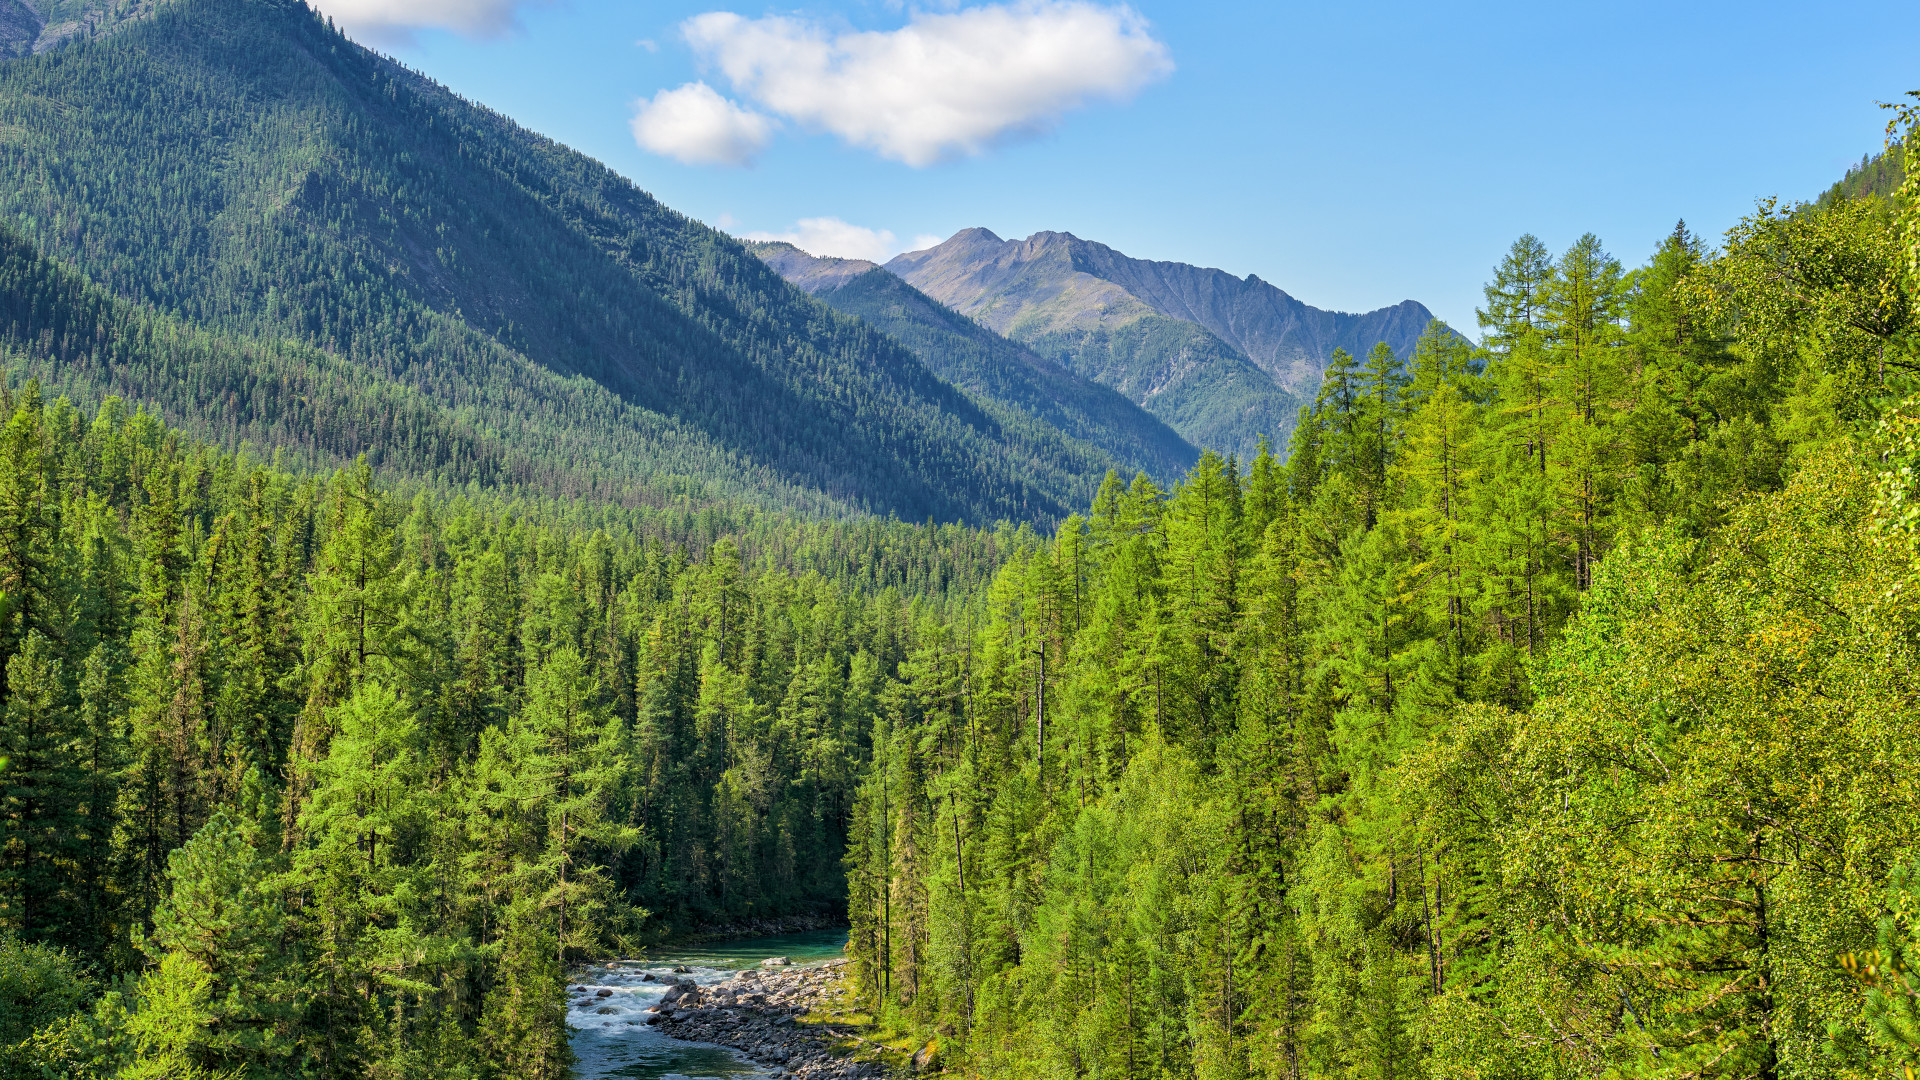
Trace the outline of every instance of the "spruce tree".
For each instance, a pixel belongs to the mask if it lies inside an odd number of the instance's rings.
[[[55,657],[53,643],[37,631],[30,631],[7,664],[9,694],[0,728],[0,752],[9,762],[0,773],[0,822],[4,828],[4,907],[6,924],[26,940],[73,941],[87,929],[76,923],[78,891],[71,869],[81,852],[82,800],[86,792],[82,740],[70,708],[61,662]]]

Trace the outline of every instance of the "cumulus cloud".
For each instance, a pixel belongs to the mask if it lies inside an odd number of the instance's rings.
[[[799,220],[791,230],[780,232],[749,232],[743,238],[760,241],[783,241],[815,256],[863,259],[875,262],[884,262],[903,250],[892,231],[883,229],[877,230],[855,225],[835,217],[818,217]],[[916,243],[928,238],[916,236]]]
[[[704,82],[693,82],[672,90],[664,90],[637,103],[631,126],[636,143],[647,150],[690,164],[747,165],[771,138],[776,123],[769,117],[741,107],[715,91]]]
[[[1123,99],[1173,70],[1168,48],[1151,36],[1146,21],[1130,7],[1082,0],[1021,0],[938,13],[916,12],[906,26],[894,31],[836,32],[804,19],[776,16],[750,19],[727,11],[698,15],[682,24],[683,35],[698,55],[728,78],[736,92],[770,112],[916,167],[981,151],[1004,137],[1046,129],[1066,112],[1092,101]]]
[[[317,0],[315,8],[339,21],[347,30],[378,40],[405,41],[418,29],[445,29],[472,36],[495,36],[514,29],[519,10],[541,0]]]

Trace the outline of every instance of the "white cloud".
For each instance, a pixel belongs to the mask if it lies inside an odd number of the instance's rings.
[[[791,230],[783,232],[753,232],[745,234],[744,239],[763,241],[783,241],[815,256],[863,259],[875,262],[884,262],[903,250],[892,231],[883,229],[877,230],[855,225],[834,217],[800,219]]]
[[[1123,99],[1174,69],[1167,47],[1152,37],[1145,20],[1131,8],[1081,0],[1022,0],[939,13],[916,12],[904,28],[883,32],[830,32],[812,21],[779,16],[751,19],[729,12],[712,12],[686,20],[681,29],[694,50],[729,79],[737,92],[775,113],[919,168],[958,155],[978,153],[1003,137],[1045,129],[1064,113],[1095,99]]]
[[[359,33],[378,41],[405,41],[418,29],[444,29],[471,36],[495,36],[515,29],[518,10],[542,0],[315,0],[315,8],[336,19],[349,31]]]
[[[631,126],[635,141],[645,149],[690,164],[746,165],[769,142],[776,123],[768,117],[746,109],[720,95],[704,82],[696,82],[660,92],[637,103]]]

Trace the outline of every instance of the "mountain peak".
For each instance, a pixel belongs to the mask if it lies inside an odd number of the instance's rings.
[[[1074,328],[1119,327],[1150,313],[1197,325],[1246,358],[1290,391],[1311,393],[1335,346],[1361,355],[1383,340],[1404,357],[1433,316],[1424,306],[1412,301],[1357,314],[1316,309],[1251,273],[1242,278],[1224,271],[1181,263],[1134,259],[1106,245],[1062,231],[1037,231],[1022,241],[1002,241],[982,227],[963,231],[935,248],[899,256],[886,265],[927,294],[1001,332],[1032,335]]]
[[[1005,241],[986,227],[971,227],[959,231],[938,247],[950,244],[971,244],[986,243],[999,244]]]

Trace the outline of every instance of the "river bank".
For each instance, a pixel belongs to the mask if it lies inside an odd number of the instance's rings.
[[[853,1008],[844,956],[846,931],[839,928],[649,950],[644,956],[581,965],[570,973],[568,1017],[581,1080],[863,1080],[911,1072],[912,1045],[882,1046],[880,1037]],[[767,964],[769,957],[791,962]]]
[[[648,1013],[645,1023],[676,1039],[736,1048],[777,1078],[790,1077],[800,1080],[859,1080],[911,1073],[911,1050],[878,1042],[859,1034],[859,1019],[849,1013],[848,961],[841,959],[814,966],[788,967],[776,964],[738,972],[723,981],[703,985],[690,980],[677,982]]]

